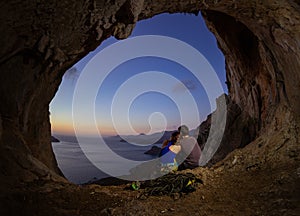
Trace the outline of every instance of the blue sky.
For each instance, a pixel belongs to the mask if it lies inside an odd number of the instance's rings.
[[[191,129],[197,127],[206,116],[213,111],[208,99],[207,93],[202,85],[193,74],[186,67],[170,60],[158,57],[149,57],[135,58],[120,64],[111,71],[99,87],[96,98],[94,102],[95,110],[95,121],[93,122],[84,115],[79,117],[80,122],[85,129],[81,131],[87,135],[93,135],[96,133],[92,126],[96,121],[97,128],[103,135],[144,133],[161,131],[162,129],[173,130],[183,123],[188,125]],[[225,81],[225,67],[224,56],[218,48],[214,36],[208,30],[201,16],[185,14],[162,14],[149,19],[138,22],[130,38],[132,38],[143,35],[159,35],[171,37],[178,39],[190,45],[199,51],[209,62],[218,76],[224,92],[227,92]],[[72,113],[73,94],[77,84],[78,78],[85,72],[85,67],[95,55],[111,45],[119,41],[112,37],[103,42],[99,47],[84,58],[75,65],[76,70],[71,70],[66,73],[60,86],[59,90],[50,105],[50,116],[52,127],[52,132],[58,134],[65,134],[72,133],[73,118]],[[166,89],[166,92],[152,91],[142,92],[129,103],[124,95],[131,95],[131,93],[148,85],[152,85],[154,89]],[[199,119],[195,118],[195,113],[189,110],[190,103],[188,99],[192,97],[194,99],[199,115]],[[175,50],[173,55],[178,55],[189,56],[190,53],[182,53],[181,49]],[[87,109],[84,102],[82,102],[82,110],[87,114],[93,111]],[[98,66],[96,73],[101,73],[101,66]],[[126,55],[131,49],[121,51]],[[89,83],[83,91],[89,91]],[[107,59],[114,58],[113,52]],[[152,78],[151,74],[160,74]],[[157,46],[157,44],[150,44],[147,46]],[[182,115],[186,116],[182,123]],[[119,98],[116,96],[124,94]],[[184,104],[179,107],[178,104]]]

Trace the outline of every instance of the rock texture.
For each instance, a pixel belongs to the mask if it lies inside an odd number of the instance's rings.
[[[248,144],[255,139],[257,132],[255,119],[249,116],[246,112],[242,112],[241,108],[235,103],[227,96],[225,94],[227,116],[226,114],[226,124],[224,134],[217,150],[209,161],[205,166],[211,166],[225,158],[229,153],[238,148],[243,148]],[[214,136],[215,132],[211,126],[212,116],[216,114],[220,108],[219,105],[216,111],[208,116],[206,120],[198,127],[198,137],[197,141],[202,151],[204,150],[205,145],[210,145],[210,141],[208,139],[209,136]]]
[[[208,26],[215,35],[226,60],[227,81],[230,99],[239,106],[242,113],[254,120],[251,124],[257,138],[247,146],[248,150],[237,156],[237,160],[241,167],[232,173],[237,173],[247,165],[248,171],[264,165],[264,170],[270,170],[275,173],[280,171],[278,161],[281,167],[299,167],[299,156],[300,88],[300,3],[296,0],[250,1],[199,0],[182,1],[122,0],[106,1],[102,0],[30,1],[12,0],[1,4],[0,24],[0,69],[1,73],[0,98],[0,190],[4,191],[22,182],[31,182],[35,180],[65,181],[59,175],[59,170],[52,150],[49,117],[49,103],[54,96],[62,79],[64,72],[89,52],[94,49],[104,40],[112,35],[119,39],[128,37],[138,20],[145,19],[164,12],[173,13],[180,12],[197,14],[201,11]],[[237,163],[229,163],[228,155],[223,166]],[[238,131],[232,131],[233,138]]]

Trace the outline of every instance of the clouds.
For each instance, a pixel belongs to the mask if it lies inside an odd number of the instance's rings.
[[[183,92],[195,90],[197,87],[196,82],[193,80],[184,80],[182,81],[177,83],[173,86],[172,91],[172,92],[177,93],[183,93]]]
[[[74,66],[72,67],[66,71],[66,72],[64,76],[67,80],[71,81],[72,84],[75,84],[79,76],[80,71]]]

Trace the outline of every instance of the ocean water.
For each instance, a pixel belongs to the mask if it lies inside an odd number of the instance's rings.
[[[155,156],[144,154],[144,152],[150,149],[155,145],[161,148],[161,144],[145,145],[135,145],[120,141],[119,137],[110,137],[105,139],[105,143],[93,138],[85,139],[84,142],[79,145],[76,139],[71,137],[64,137],[56,136],[62,141],[57,143],[52,143],[53,148],[59,167],[67,179],[72,182],[78,184],[82,184],[87,182],[112,176],[128,175],[130,169],[136,165],[145,161],[149,161],[156,158]],[[82,148],[86,149],[84,154]]]

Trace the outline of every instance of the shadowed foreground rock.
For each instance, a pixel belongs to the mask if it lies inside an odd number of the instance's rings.
[[[186,1],[117,0],[113,1],[96,0],[38,1],[22,1],[12,0],[1,4],[0,24],[0,66],[1,76],[0,83],[0,173],[1,215],[102,215],[143,214],[156,215],[163,212],[167,215],[176,214],[171,209],[175,209],[177,215],[299,215],[299,166],[300,68],[300,8],[299,1],[293,0],[255,1],[200,1],[196,0]],[[210,169],[199,169],[194,172],[207,178],[202,188],[195,194],[175,202],[177,206],[171,207],[174,203],[167,201],[165,206],[156,206],[162,202],[155,199],[137,203],[132,195],[119,189],[91,186],[82,188],[68,183],[60,174],[51,145],[51,135],[49,117],[49,104],[58,88],[66,70],[88,53],[97,47],[104,40],[112,35],[119,39],[128,37],[138,20],[146,19],[158,14],[179,12],[198,14],[200,10],[209,28],[214,34],[226,59],[226,72],[230,100],[239,106],[243,116],[247,116],[252,120],[245,129],[256,135],[250,144],[243,148],[232,152],[223,160]],[[232,138],[237,137],[241,130],[230,130]]]

